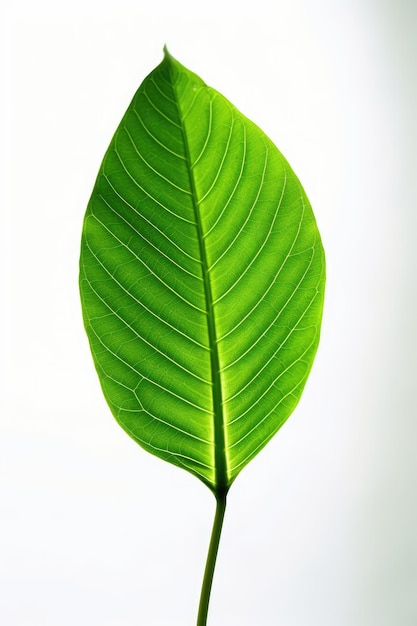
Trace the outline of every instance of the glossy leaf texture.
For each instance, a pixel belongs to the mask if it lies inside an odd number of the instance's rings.
[[[324,254],[316,222],[304,190],[286,160],[266,135],[220,94],[179,63],[166,50],[164,60],[142,83],[126,112],[105,156],[84,218],[80,264],[80,287],[84,321],[97,371],[107,401],[117,421],[134,440],[151,453],[193,473],[216,493],[225,492],[242,469],[263,447],[292,413],[300,397],[317,350],[322,313],[325,272]]]

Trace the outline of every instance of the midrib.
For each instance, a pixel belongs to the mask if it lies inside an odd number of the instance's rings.
[[[221,378],[215,318],[214,314],[213,299],[206,251],[203,234],[203,228],[201,219],[199,201],[192,166],[189,147],[184,125],[180,103],[170,71],[171,82],[181,128],[190,186],[192,196],[202,271],[207,318],[208,333],[210,352],[212,387],[214,447],[215,487],[214,491],[217,497],[225,495],[228,489],[227,462],[225,448],[224,417],[223,410]]]

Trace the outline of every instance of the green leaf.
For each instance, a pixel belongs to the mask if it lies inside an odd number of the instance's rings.
[[[80,267],[80,284],[84,321],[104,395],[117,421],[136,442],[153,454],[195,474],[216,494],[225,493],[244,466],[262,449],[290,415],[299,400],[317,349],[322,312],[325,270],[324,255],[314,216],[301,184],[280,152],[262,131],[228,101],[166,52],[164,60],[143,82],[122,119],[102,163],[84,220]]]

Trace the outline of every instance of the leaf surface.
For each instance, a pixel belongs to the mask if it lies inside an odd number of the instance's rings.
[[[195,474],[216,493],[226,491],[243,467],[260,451],[290,415],[300,398],[318,346],[324,291],[324,253],[312,211],[301,184],[280,152],[259,128],[239,112],[227,99],[210,87],[166,52],[163,62],[143,81],[118,127],[101,166],[84,220],[80,266],[80,287],[84,321],[104,395],[117,421],[135,441],[148,451]]]

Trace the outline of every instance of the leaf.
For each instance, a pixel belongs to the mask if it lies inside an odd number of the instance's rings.
[[[324,291],[324,255],[314,216],[301,184],[280,152],[262,131],[228,101],[166,52],[163,61],[143,82],[122,119],[102,163],[84,220],[80,266],[80,286],[84,321],[104,395],[117,421],[136,442],[153,454],[195,474],[216,494],[225,493],[244,466],[258,453],[284,423],[298,403],[318,346]]]

